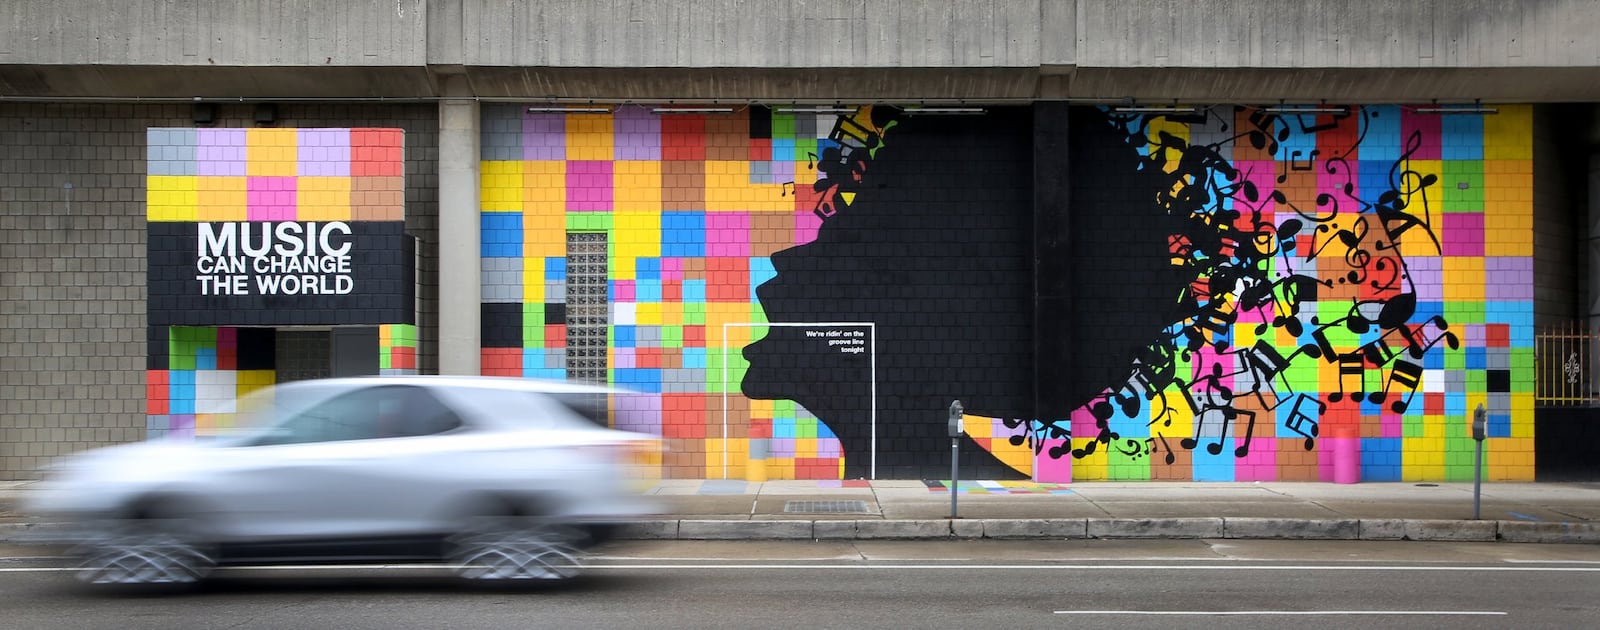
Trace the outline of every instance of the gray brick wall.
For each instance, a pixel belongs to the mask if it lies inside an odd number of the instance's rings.
[[[193,125],[187,104],[30,104],[0,103],[0,480],[32,478],[52,457],[87,448],[144,439],[146,350],[145,128]],[[437,106],[430,104],[280,104],[277,127],[400,127],[406,130],[407,231],[418,237],[422,256],[419,366],[424,373],[437,372]],[[217,126],[253,126],[253,104],[221,106]]]

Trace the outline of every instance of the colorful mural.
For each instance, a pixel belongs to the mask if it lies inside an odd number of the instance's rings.
[[[751,438],[770,438],[770,457],[765,460],[773,478],[839,478],[843,460],[828,426],[791,401],[752,401],[738,392],[745,365],[739,349],[761,335],[766,318],[753,292],[772,276],[771,253],[813,239],[819,226],[816,159],[840,145],[830,138],[840,117],[826,114],[776,114],[761,107],[723,114],[654,113],[645,108],[624,107],[611,114],[527,113],[516,107],[485,106],[482,117],[483,374],[567,378],[568,233],[606,234],[608,325],[605,335],[608,382],[647,394],[628,397],[628,404],[652,408],[660,426],[630,427],[664,437],[664,476],[684,478],[744,478]]]
[[[288,128],[152,128],[147,130],[148,313],[150,326],[147,371],[148,437],[185,436],[230,427],[238,397],[276,381],[274,326],[378,326],[382,374],[416,373],[417,330],[414,324],[414,248],[404,233],[403,134],[400,129]]]
[[[1183,116],[1134,116],[1101,109],[1098,153],[1139,176],[1069,182],[1079,205],[1034,209],[1029,109],[916,122],[891,108],[863,108],[850,115],[787,114],[758,107],[722,114],[659,113],[628,106],[609,114],[530,113],[518,107],[486,107],[483,116],[484,373],[561,378],[568,375],[568,236],[605,234],[606,368],[609,382],[648,393],[640,403],[660,412],[661,426],[633,427],[666,437],[663,476],[694,478],[754,476],[809,478],[918,475],[948,464],[940,414],[951,396],[975,393],[967,424],[974,466],[1045,478],[1247,480],[1332,479],[1335,454],[1355,456],[1363,480],[1462,479],[1472,473],[1469,413],[1481,402],[1490,414],[1487,471],[1492,479],[1532,479],[1531,110],[1505,106],[1494,116],[1439,116],[1397,106],[1352,108],[1345,114],[1272,114],[1251,108],[1218,107]],[[1128,350],[1121,377],[1062,417],[1032,419],[1030,299],[1030,215],[1037,210],[1104,219],[1080,239],[1154,239],[1183,283],[1128,287],[1129,296],[1101,295],[1105,320],[1132,303],[1160,305],[1161,331]],[[1173,220],[1174,229],[1158,234],[1115,222],[1125,209],[1095,206],[1095,191],[1115,186]],[[1114,255],[1073,265],[1119,265]],[[934,330],[952,322],[977,335]]]
[[[1184,116],[1110,116],[1143,158],[1138,167],[1163,174],[1156,202],[1170,214],[1187,220],[1187,229],[1166,236],[1174,262],[1191,280],[1174,295],[1181,316],[1135,360],[1127,382],[1108,389],[1061,421],[1029,421],[1034,445],[1050,458],[1072,457],[1075,479],[1330,480],[1341,451],[1359,459],[1360,480],[1466,480],[1474,473],[1470,412],[1483,404],[1488,414],[1487,474],[1490,479],[1533,479],[1532,181],[1531,109],[1511,106],[1492,116],[1427,114],[1403,107],[1362,107],[1343,114],[1274,114],[1250,108],[1215,108]]]

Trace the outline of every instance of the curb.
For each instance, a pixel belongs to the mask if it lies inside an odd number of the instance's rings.
[[[662,519],[634,521],[618,531],[620,540],[979,540],[1188,539],[1248,539],[1484,542],[1565,544],[1600,544],[1600,523],[1397,519],[1174,518],[1157,519],[955,519],[847,520],[728,520]],[[51,530],[53,523],[0,523],[0,543],[27,543],[31,534]]]

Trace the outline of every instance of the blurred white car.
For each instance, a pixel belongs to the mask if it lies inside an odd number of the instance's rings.
[[[62,458],[28,496],[28,512],[65,519],[79,564],[78,579],[91,584],[187,583],[201,579],[220,563],[446,561],[463,577],[474,579],[563,579],[577,574],[585,549],[607,539],[618,525],[655,509],[641,498],[632,462],[658,442],[653,436],[607,428],[607,415],[626,392],[584,384],[508,378],[416,376],[337,379],[294,382],[255,392],[240,401],[240,427],[220,435],[186,440],[159,440],[87,451]]]

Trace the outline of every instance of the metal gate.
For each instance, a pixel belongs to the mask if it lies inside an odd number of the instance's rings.
[[[1598,401],[1591,373],[1595,361],[1596,335],[1584,323],[1570,322],[1540,328],[1536,333],[1535,358],[1536,381],[1535,402],[1542,406],[1560,406],[1589,405]]]

